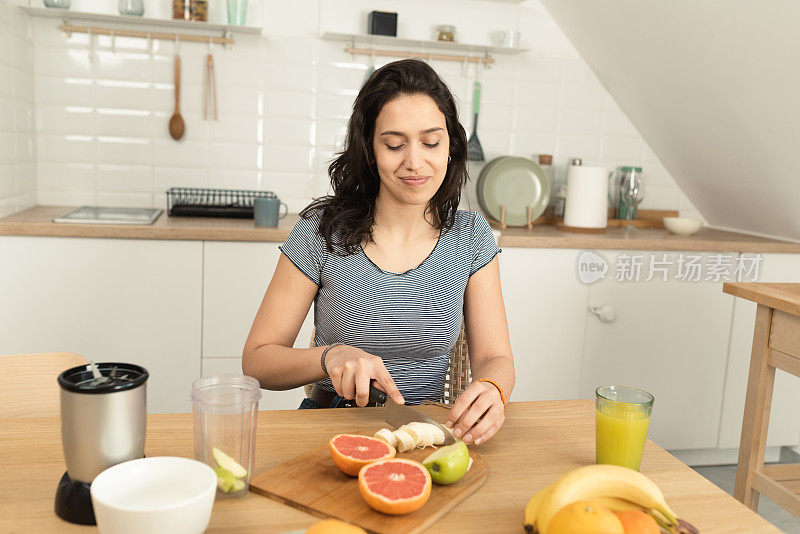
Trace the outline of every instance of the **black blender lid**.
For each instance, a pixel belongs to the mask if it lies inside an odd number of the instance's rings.
[[[58,377],[58,382],[61,387],[71,392],[92,394],[109,393],[133,389],[145,383],[149,376],[146,369],[135,364],[106,362],[96,364],[98,369],[108,380],[101,382],[95,380],[89,364],[74,367],[63,372]]]

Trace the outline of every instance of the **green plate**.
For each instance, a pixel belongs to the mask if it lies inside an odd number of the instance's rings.
[[[505,223],[509,226],[525,226],[528,220],[527,215],[528,206],[532,207],[531,221],[544,213],[550,199],[550,184],[542,169],[530,159],[520,157],[502,156],[491,161],[481,171],[477,184],[477,196],[481,209],[494,220],[501,221],[501,206],[505,204],[506,210]]]

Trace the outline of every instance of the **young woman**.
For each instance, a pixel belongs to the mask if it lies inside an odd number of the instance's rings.
[[[371,382],[397,401],[412,404],[441,399],[450,355],[464,319],[474,380],[457,399],[446,423],[458,438],[478,444],[492,437],[504,422],[504,407],[514,387],[515,375],[499,275],[498,248],[488,223],[480,214],[457,210],[467,175],[467,140],[450,90],[431,67],[421,60],[401,60],[383,66],[368,79],[355,100],[344,150],[328,168],[334,193],[309,204],[281,248],[282,254],[251,329],[243,351],[243,373],[257,378],[265,389],[284,390],[316,382],[311,398],[304,400],[300,408],[339,407],[352,398],[358,406],[366,406]],[[316,348],[291,348],[313,301],[315,305]]]

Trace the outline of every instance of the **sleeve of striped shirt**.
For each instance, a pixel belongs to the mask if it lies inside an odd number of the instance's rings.
[[[472,258],[472,263],[470,276],[485,266],[501,251],[498,247],[493,233],[489,224],[482,214],[474,212],[473,224],[471,236]]]
[[[321,271],[324,260],[325,248],[324,239],[318,232],[319,219],[315,217],[307,219],[301,217],[295,225],[284,243],[278,247],[298,269],[317,285],[321,287]]]

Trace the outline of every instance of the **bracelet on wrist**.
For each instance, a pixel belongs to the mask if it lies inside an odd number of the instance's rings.
[[[328,352],[333,348],[340,345],[342,345],[345,343],[334,343],[325,348],[325,349],[322,353],[320,360],[320,365],[324,373],[328,376],[328,373],[325,362],[326,357]]]
[[[481,378],[475,381],[478,382],[486,382],[491,384],[496,387],[500,395],[502,404],[506,405],[505,395],[502,388],[495,380],[487,378]]]

